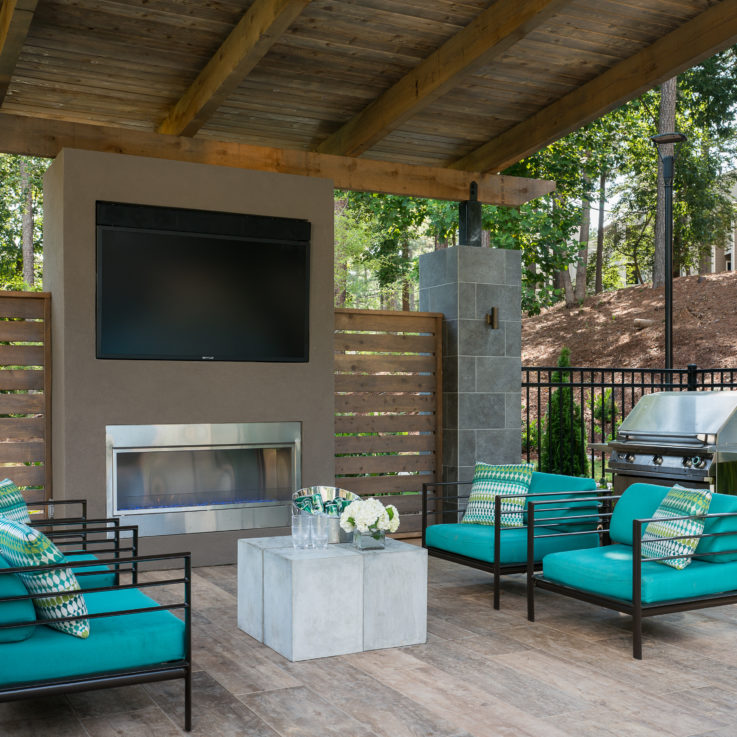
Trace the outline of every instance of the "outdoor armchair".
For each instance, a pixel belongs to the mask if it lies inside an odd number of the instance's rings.
[[[737,495],[712,494],[709,514],[703,515],[654,517],[654,513],[670,489],[666,486],[638,483],[630,486],[616,501],[613,513],[602,513],[602,517],[610,516],[608,543],[599,548],[551,553],[542,558],[542,572],[536,575],[532,565],[527,566],[528,620],[535,621],[535,588],[541,588],[631,615],[633,619],[633,658],[642,659],[642,619],[660,614],[693,610],[737,602]],[[648,523],[654,520],[684,521],[697,518],[706,520],[703,533],[678,535],[675,539],[698,539],[698,544],[694,552],[643,558],[642,535]],[[549,518],[538,525],[541,503],[530,502],[528,516],[528,546],[539,546],[544,540],[563,539],[572,535],[569,531],[548,531]],[[661,561],[689,557],[691,563],[682,570],[663,565]],[[675,538],[651,538],[651,543]]]
[[[502,575],[526,572],[528,563],[527,527],[504,527],[500,525],[468,524],[461,521],[472,482],[440,482],[423,484],[422,513],[422,543],[429,555],[493,573],[493,607],[500,609],[500,581]],[[566,508],[570,517],[567,523],[558,521],[550,523],[557,529],[570,529],[585,533],[560,539],[540,541],[532,552],[532,565],[537,571],[545,554],[575,547],[595,547],[599,545],[598,514],[602,501],[593,479],[533,471],[529,494],[521,495],[527,503],[535,499],[555,500]],[[512,495],[500,495],[495,497],[495,519],[501,519],[501,501]],[[446,494],[447,488],[468,488],[468,493],[453,495]],[[437,493],[430,495],[430,489],[435,489]]]
[[[180,678],[184,680],[185,713],[184,729],[191,730],[191,559],[189,553],[145,556],[124,556],[117,561],[131,570],[140,563],[164,563],[178,566],[164,579],[137,584],[133,581],[85,588],[83,595],[89,614],[64,617],[56,621],[90,620],[90,635],[84,639],[52,629],[45,620],[36,619],[31,599],[58,594],[18,594],[25,589],[17,577],[19,573],[66,568],[68,563],[20,568],[0,565],[0,702],[33,697]],[[157,588],[178,586],[181,594],[175,595],[167,588],[165,604],[160,604],[143,591],[155,595]],[[80,561],[75,564],[78,570],[95,567],[95,561]],[[182,619],[175,616],[173,611],[181,611]]]

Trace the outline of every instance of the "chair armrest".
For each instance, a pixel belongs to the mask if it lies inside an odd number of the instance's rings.
[[[35,501],[28,504],[29,509],[40,507],[46,508],[49,512],[49,517],[54,518],[55,510],[55,506],[61,506],[80,505],[81,509],[81,513],[77,519],[86,519],[87,515],[87,499],[64,499],[62,500],[53,500]]]

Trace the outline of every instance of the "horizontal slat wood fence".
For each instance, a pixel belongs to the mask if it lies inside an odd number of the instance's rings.
[[[50,417],[51,348],[50,335],[50,295],[46,293],[0,292],[0,479],[7,477],[23,490],[28,502],[51,498]]]
[[[420,532],[421,488],[423,483],[435,480],[441,455],[442,359],[441,353],[442,315],[438,313],[418,313],[338,309],[335,313],[335,451],[336,485],[364,496],[380,496],[383,503],[396,505],[401,515],[400,537],[416,537]]]

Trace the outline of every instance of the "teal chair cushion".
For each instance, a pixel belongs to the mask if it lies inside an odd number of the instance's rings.
[[[563,491],[579,492],[574,496],[581,496],[581,492],[592,491],[596,489],[596,482],[591,478],[576,477],[533,471],[529,494]],[[538,503],[545,499],[550,501],[555,500],[555,504],[539,506],[536,510],[536,525],[551,517],[561,517],[569,515],[596,515],[599,510],[598,504],[590,502],[583,502],[567,501],[567,494],[559,497],[543,497],[539,499],[531,498],[532,502]],[[558,531],[573,531],[585,529],[595,529],[599,520],[593,519],[567,523],[558,523],[557,527]],[[554,507],[559,511],[548,511],[548,507]],[[529,522],[526,510],[524,522]]]
[[[616,599],[632,601],[632,548],[627,545],[616,544],[599,548],[553,553],[543,559],[543,577],[569,587]],[[642,567],[642,602],[651,603],[714,594],[737,589],[737,562],[714,565],[695,559],[687,568],[680,570],[654,563],[643,562]]]
[[[737,550],[737,534],[714,538],[702,538],[699,542],[694,560],[699,559],[699,554],[732,550]],[[714,493],[708,513],[737,513],[737,496]],[[729,518],[707,518],[703,534],[728,532],[737,533],[737,517]],[[737,561],[737,553],[715,555],[702,558],[705,562],[718,563]]]
[[[90,619],[91,632],[89,638],[83,640],[65,635],[46,626],[37,626],[34,635],[25,641],[4,645],[0,662],[0,685],[6,685],[92,674],[158,664],[183,659],[185,655],[184,623],[167,610],[147,613]],[[136,589],[87,594],[86,598],[89,614],[156,606],[156,602]]]
[[[645,519],[652,518],[656,510],[660,505],[671,487],[642,483],[636,483],[627,488],[620,499],[616,502],[610,525],[610,536],[613,543],[619,543],[631,546],[633,542],[632,537],[634,519]]]
[[[35,609],[31,600],[27,599],[20,601],[0,603],[0,624],[12,624],[24,622],[32,622],[36,620]],[[19,577],[15,574],[0,574],[0,598],[19,596],[26,596],[28,592]],[[6,643],[15,642],[27,639],[33,634],[35,626],[19,628],[0,629],[0,643]],[[13,567],[0,555],[0,570]],[[0,669],[2,666],[2,656],[0,656]]]
[[[101,563],[100,565],[85,567],[74,567],[74,561],[88,561],[97,560],[96,555],[89,553],[71,553],[64,556],[70,564],[80,586],[83,591],[87,589],[109,587],[115,585],[115,576],[108,566]]]
[[[494,526],[451,523],[432,525],[426,529],[426,545],[453,553],[460,554],[477,560],[493,563]],[[525,564],[527,557],[527,528],[501,528],[500,564]],[[562,537],[542,538],[535,541],[535,559],[539,560],[549,553],[561,550],[569,550],[581,547],[596,546],[600,543],[598,534]],[[536,526],[536,534],[553,533],[557,530]]]

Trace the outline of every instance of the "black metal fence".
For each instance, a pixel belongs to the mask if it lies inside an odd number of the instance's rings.
[[[611,479],[605,468],[605,452],[591,445],[605,443],[614,438],[621,422],[644,394],[665,391],[737,390],[737,369],[701,369],[692,363],[685,369],[649,369],[570,367],[522,367],[522,454],[525,461],[536,463],[540,471],[552,470],[547,450],[556,425],[565,429],[571,444],[584,444],[588,458],[586,473],[603,482]],[[562,388],[565,393],[553,394]]]

